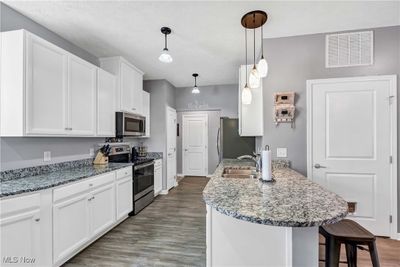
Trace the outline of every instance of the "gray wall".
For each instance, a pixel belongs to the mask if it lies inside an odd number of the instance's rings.
[[[105,141],[103,138],[39,138],[34,137],[30,138],[1,138],[0,143],[1,150],[0,159],[0,170],[4,170],[65,161],[85,158],[89,157],[89,149],[94,147],[97,143]],[[0,31],[8,31],[21,29],[25,29],[92,63],[98,65],[98,60],[95,56],[64,39],[58,35],[21,14],[0,2]],[[43,151],[52,151],[52,161],[48,162],[43,162]]]
[[[181,87],[177,88],[175,93],[176,103],[177,110],[181,111],[188,110],[204,110],[217,109],[221,110],[221,116],[225,117],[238,118],[238,84],[232,84],[230,85],[199,86],[200,94],[191,94],[192,87]]]
[[[182,167],[183,169],[182,157],[183,153],[182,148],[182,114],[189,114],[198,112],[199,113],[206,113],[208,116],[208,174],[213,174],[219,162],[219,158],[217,148],[217,133],[220,126],[220,122],[221,112],[220,110],[212,110],[208,111],[195,111],[177,112],[177,120],[179,127],[180,134],[177,138],[177,173],[182,174],[183,172]]]
[[[172,84],[165,80],[148,80],[144,82],[143,89],[150,93],[150,138],[143,139],[143,143],[148,147],[148,151],[163,152],[163,189],[167,188],[166,187],[166,141],[166,107],[169,106],[175,109],[175,88]]]
[[[0,3],[0,31],[10,31],[14,30],[25,29],[62,48],[98,66],[99,66],[99,60],[93,55],[70,42],[51,31],[27,17],[16,11],[3,3]]]
[[[269,144],[273,149],[273,155],[276,156],[276,147],[288,147],[288,157],[292,162],[292,167],[306,175],[306,80],[311,79],[359,76],[393,74],[400,75],[400,26],[374,29],[374,64],[370,66],[335,68],[325,68],[325,34],[319,34],[280,38],[270,39],[265,39],[264,46],[264,53],[269,65],[269,73],[267,78],[263,80],[264,96],[264,138],[257,138],[257,146]],[[277,128],[273,122],[272,114],[273,102],[273,94],[277,91],[296,91],[296,128],[291,130],[290,125],[281,124]],[[398,207],[399,229],[400,227],[400,201]],[[400,179],[398,183],[400,193]],[[400,167],[400,156],[398,165]]]

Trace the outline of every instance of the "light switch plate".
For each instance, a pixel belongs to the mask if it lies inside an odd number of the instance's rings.
[[[89,152],[89,156],[94,156],[94,148],[90,148]]]
[[[287,148],[277,148],[277,157],[280,158],[286,158],[287,156]]]
[[[45,162],[50,161],[51,161],[51,151],[45,151],[44,154],[44,158],[43,159]]]

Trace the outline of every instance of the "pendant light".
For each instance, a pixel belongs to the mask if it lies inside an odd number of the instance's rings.
[[[161,55],[159,56],[159,60],[164,63],[171,63],[173,60],[172,56],[169,53],[169,51],[167,47],[167,34],[168,36],[171,32],[171,29],[168,27],[162,27],[161,29],[161,33],[164,34],[165,38],[165,46],[163,50],[162,51]]]
[[[253,67],[250,73],[249,78],[249,84],[250,88],[258,88],[260,85],[260,78],[255,62],[255,29],[253,29]]]
[[[246,105],[250,105],[252,101],[252,94],[251,90],[248,86],[248,82],[247,84],[248,78],[248,72],[247,67],[248,69],[247,60],[247,29],[245,29],[245,47],[246,53],[245,51],[245,56],[246,66],[245,64],[246,72],[246,82],[241,94],[241,100],[242,104]]]
[[[263,26],[261,26],[261,49],[262,55],[261,53],[261,58],[258,64],[258,69],[260,77],[263,78],[267,76],[268,72],[268,64],[265,58],[264,59],[263,48]]]
[[[195,82],[194,86],[192,90],[192,94],[199,94],[200,92],[200,91],[197,86],[197,77],[200,76],[196,73],[193,73],[192,75],[194,78]]]
[[[255,54],[255,29],[259,28],[267,21],[268,17],[266,12],[260,10],[257,10],[246,13],[242,18],[241,21],[242,26],[246,29],[253,29],[253,65],[252,69],[249,74],[248,83],[250,88],[258,88],[261,82],[260,77],[262,73],[263,76],[265,72],[265,65],[263,61],[261,65],[262,71],[260,74],[259,65],[258,69],[256,65]],[[263,59],[263,55],[262,57],[261,61]],[[247,47],[246,52],[247,54]]]

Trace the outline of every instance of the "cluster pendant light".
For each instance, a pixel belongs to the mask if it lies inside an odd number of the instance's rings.
[[[266,77],[268,72],[268,66],[267,62],[264,57],[263,52],[263,42],[262,27],[266,22],[268,17],[265,11],[256,10],[247,13],[242,17],[241,22],[242,26],[245,28],[245,37],[246,71],[246,81],[245,86],[242,91],[242,96],[241,94],[243,104],[251,104],[252,97],[251,88],[259,88],[261,81],[260,79]],[[247,29],[253,30],[253,66],[248,77],[247,76]],[[255,34],[256,29],[261,27],[261,47],[262,51],[261,58],[257,67],[256,63],[255,54],[256,45],[255,38]]]
[[[193,88],[192,91],[193,94],[199,94],[200,92],[199,88],[197,86],[197,77],[200,76],[196,73],[193,73],[192,76],[194,77],[195,83]]]
[[[163,62],[164,63],[171,63],[173,60],[172,56],[169,53],[169,51],[167,47],[167,34],[168,36],[171,32],[171,29],[168,27],[162,27],[161,29],[161,33],[164,34],[165,38],[165,46],[163,50],[162,51],[161,55],[159,57],[159,61]]]

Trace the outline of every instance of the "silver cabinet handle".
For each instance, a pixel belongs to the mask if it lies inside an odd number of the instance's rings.
[[[36,222],[39,222],[40,220],[40,218],[35,219]]]
[[[188,149],[184,149],[184,151],[188,151]]]
[[[325,166],[321,166],[321,165],[317,163],[317,164],[314,165],[314,168],[318,169],[321,168],[328,168]]]
[[[87,200],[90,201],[94,199],[95,197],[93,195],[92,197]]]
[[[72,128],[67,128],[69,127],[65,128],[65,130],[72,130]]]
[[[94,185],[92,184],[91,182],[89,185],[90,187]]]
[[[132,110],[136,110],[136,108],[131,108]]]

